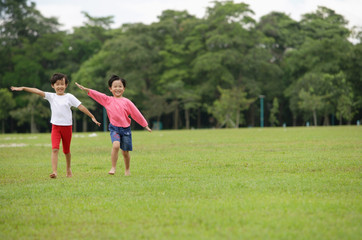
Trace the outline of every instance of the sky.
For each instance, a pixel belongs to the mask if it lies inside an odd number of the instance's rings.
[[[116,28],[125,23],[139,23],[150,24],[158,21],[158,16],[165,10],[169,9],[182,11],[186,10],[191,14],[201,18],[205,16],[207,7],[213,7],[213,0],[30,0],[36,3],[36,8],[46,17],[57,17],[59,22],[64,25],[60,29],[71,31],[74,26],[82,26],[85,20],[81,12],[85,11],[93,17],[99,17],[114,16],[114,23],[111,28]],[[254,19],[258,21],[260,17],[274,11],[283,12],[290,16],[290,17],[298,22],[303,14],[308,13],[315,12],[318,6],[324,6],[333,10],[338,14],[343,15],[349,22],[349,27],[355,26],[362,27],[362,0],[241,0],[243,1],[234,0],[234,3],[246,2],[254,12]]]

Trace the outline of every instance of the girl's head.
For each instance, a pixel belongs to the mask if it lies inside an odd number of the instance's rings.
[[[57,73],[53,74],[53,75],[50,80],[52,86],[53,85],[59,80],[63,80],[64,79],[66,85],[68,85],[69,82],[67,76],[64,74],[60,73]]]
[[[123,95],[124,91],[126,87],[126,80],[119,77],[115,75],[112,75],[108,82],[109,88],[109,89],[112,93],[114,97],[119,98],[121,98]]]
[[[120,80],[122,83],[124,88],[126,88],[126,80],[121,78],[116,75],[112,75],[109,80],[108,82],[109,88],[111,88],[114,81]]]
[[[67,76],[64,74],[58,73],[54,73],[50,80],[51,84],[51,86],[55,91],[57,95],[64,95],[69,82]]]

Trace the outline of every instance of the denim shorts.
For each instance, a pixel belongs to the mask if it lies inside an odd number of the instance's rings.
[[[125,128],[121,127],[117,127],[111,124],[109,124],[109,129],[112,142],[112,143],[115,141],[119,141],[120,143],[120,148],[124,151],[132,151],[132,141],[131,128],[129,127]]]

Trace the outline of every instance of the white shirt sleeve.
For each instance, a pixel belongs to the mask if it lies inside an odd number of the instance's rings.
[[[49,101],[51,97],[51,93],[49,92],[45,92],[44,100],[45,99]]]
[[[75,96],[69,93],[68,92],[69,96],[69,99],[71,106],[78,108],[81,103]]]

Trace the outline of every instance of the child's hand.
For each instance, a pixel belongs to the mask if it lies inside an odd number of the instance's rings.
[[[11,90],[14,91],[23,91],[24,88],[22,87],[15,87],[11,86]]]
[[[148,132],[152,132],[152,131],[147,125],[145,128]]]
[[[98,125],[99,126],[102,124],[98,122],[94,116],[92,119],[92,121]]]
[[[77,86],[82,90],[83,90],[87,91],[88,89],[81,85],[76,82],[75,81],[76,86]]]

